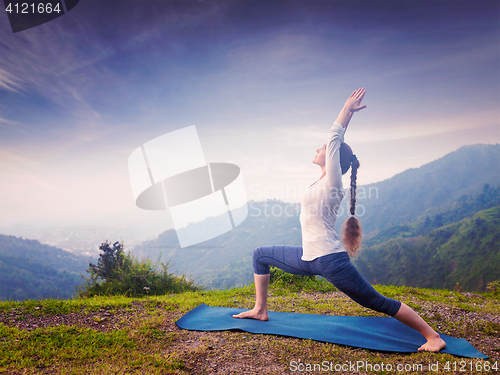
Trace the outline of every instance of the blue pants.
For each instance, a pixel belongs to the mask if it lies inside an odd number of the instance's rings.
[[[282,246],[267,246],[254,249],[253,256],[253,266],[255,274],[270,274],[270,266],[274,266],[281,269],[286,272],[298,275],[319,275],[325,278],[337,288],[358,303],[363,306],[388,315],[394,317],[400,309],[401,302],[385,297],[376,291],[363,277],[350,261],[349,255],[345,252],[334,253],[317,258],[311,261],[304,261],[301,259],[303,251],[302,247]]]

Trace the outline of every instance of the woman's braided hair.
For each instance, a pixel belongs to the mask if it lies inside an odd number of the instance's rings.
[[[353,154],[350,158],[351,164],[350,188],[350,211],[351,215],[355,215],[356,194],[356,190],[357,170],[360,165],[358,160],[357,159],[356,155]]]
[[[361,227],[359,221],[355,216],[356,200],[356,189],[357,171],[360,166],[359,160],[357,158],[353,153],[351,148],[346,144],[342,142],[340,150],[340,159],[342,170],[342,174],[345,174],[351,167],[350,186],[350,212],[351,216],[344,223],[342,231],[343,236],[342,240],[350,256],[357,257],[359,248],[361,247],[362,237]]]

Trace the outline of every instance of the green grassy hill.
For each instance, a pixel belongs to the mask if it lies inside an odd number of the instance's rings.
[[[36,240],[23,239],[14,236],[0,235],[0,300],[16,300],[50,298],[60,298],[64,299],[73,297],[77,286],[81,285],[83,281],[81,275],[86,274],[86,270],[90,261],[95,261],[94,259],[73,254],[58,248],[42,244]]]
[[[360,219],[366,234],[371,236],[388,227],[412,222],[422,215],[431,216],[437,212],[449,210],[462,196],[474,194],[481,191],[486,183],[494,187],[500,187],[500,175],[498,167],[500,163],[500,144],[477,144],[462,147],[436,160],[417,168],[412,168],[383,181],[358,187],[358,205],[363,206],[365,213]],[[344,215],[340,215],[337,228],[347,217],[348,210],[344,208]],[[362,167],[358,171],[359,177],[363,172]],[[347,205],[349,200],[345,200],[343,205]]]
[[[458,222],[440,227],[420,236],[411,236],[412,228],[402,226],[393,228],[389,233],[384,233],[379,237],[394,237],[384,242],[376,238],[369,242],[359,259],[354,262],[360,271],[370,282],[391,285],[401,285],[452,289],[456,286],[468,291],[484,291],[488,282],[500,279],[500,206],[480,211],[470,218],[464,219]]]
[[[0,373],[15,374],[160,374],[280,374],[291,373],[291,362],[317,364],[327,361],[333,365],[360,361],[374,365],[381,363],[406,366],[406,374],[460,374],[461,361],[473,367],[471,372],[468,366],[466,374],[484,374],[485,360],[459,358],[448,354],[423,352],[407,354],[386,353],[286,337],[249,334],[241,331],[201,332],[181,330],[173,323],[185,313],[202,303],[212,306],[236,307],[250,309],[254,302],[254,288],[250,287],[220,291],[205,291],[136,299],[120,297],[98,297],[76,300],[51,300],[16,302],[0,302]],[[419,289],[404,287],[374,286],[383,295],[403,301],[414,309],[436,330],[454,337],[466,339],[480,351],[489,356],[489,365],[500,364],[500,290],[484,294],[461,293],[456,291]],[[318,314],[364,316],[382,316],[355,303],[328,283],[309,281],[301,286],[289,285],[285,288],[272,285],[269,294],[269,310],[276,311]],[[440,371],[429,371],[429,363],[438,364]]]
[[[500,189],[485,184],[480,191],[469,195],[464,195],[444,208],[431,214],[425,213],[412,222],[388,227],[365,240],[360,258],[355,262],[364,276],[372,282],[390,285],[407,285],[432,288],[454,288],[457,282],[467,291],[484,290],[486,283],[500,277],[495,267],[500,268],[498,260],[500,228],[489,214],[483,223],[476,216],[480,210],[500,205]],[[211,289],[222,289],[247,285],[253,281],[252,252],[256,247],[268,245],[283,245],[300,246],[301,240],[299,213],[288,216],[283,213],[296,212],[287,208],[288,204],[270,199],[266,202],[251,202],[249,210],[251,214],[240,226],[225,234],[195,246],[180,250],[174,230],[165,232],[156,240],[147,242],[133,251],[141,255],[155,258],[160,255],[171,262],[174,270],[194,276],[199,284]],[[448,251],[447,255],[431,261],[438,248],[452,237],[456,239],[458,228],[473,218],[474,226],[482,226],[469,233],[465,239],[452,241],[440,251]],[[462,253],[466,262],[474,262],[474,271],[455,265]],[[486,241],[480,246],[477,238],[472,240],[473,233],[484,233],[489,233]],[[478,245],[484,256],[471,257]],[[264,215],[273,209],[283,215]],[[454,251],[455,244],[465,245]]]
[[[385,181],[358,187],[358,196],[358,214],[367,240],[366,247],[402,237],[418,237],[446,225],[451,224],[472,216],[481,210],[500,205],[500,175],[497,168],[500,163],[500,145],[477,144],[463,147],[439,159],[420,167],[407,170]],[[161,254],[162,259],[171,262],[174,271],[191,275],[202,285],[209,288],[220,289],[246,285],[252,281],[251,254],[256,247],[270,245],[282,245],[301,246],[301,238],[299,218],[300,207],[273,200],[262,202],[249,202],[249,215],[243,223],[228,233],[197,245],[180,249],[175,231],[171,230],[164,232],[155,240],[147,242],[133,249],[134,254],[155,259]],[[419,252],[426,252],[425,248],[417,247],[419,239],[405,241],[405,249],[413,249],[417,254],[409,254],[404,256],[417,257]],[[210,220],[197,224],[200,230],[210,230]],[[337,233],[347,217],[339,214],[337,221]],[[348,195],[339,211],[347,212]],[[380,256],[388,255],[380,249]],[[424,287],[432,284],[418,284]],[[393,246],[401,246],[399,242]],[[485,288],[483,283],[479,288]]]
[[[457,283],[466,290],[482,290],[495,272],[489,269],[498,265],[498,257],[487,244],[472,237],[481,235],[481,228],[476,228],[463,238],[444,246],[445,234],[459,227],[445,227],[471,217],[481,210],[500,205],[500,175],[497,167],[500,161],[500,144],[465,146],[437,160],[416,169],[411,169],[380,183],[359,187],[358,206],[363,206],[365,214],[360,216],[366,240],[364,246],[366,250],[361,256],[358,264],[370,281],[427,287],[452,288]],[[252,252],[256,247],[268,245],[301,245],[301,235],[299,219],[300,206],[273,200],[261,202],[249,201],[249,216],[242,224],[225,234],[188,248],[180,249],[175,230],[170,230],[160,234],[156,240],[146,242],[131,251],[138,257],[169,261],[173,272],[187,274],[207,288],[221,289],[247,285],[252,281]],[[82,281],[79,275],[85,274],[89,263],[96,259],[85,258],[30,240],[0,234],[0,299],[45,298],[49,297],[68,298]],[[460,255],[459,259],[454,257],[476,247],[485,254],[474,259],[474,268],[468,273],[463,266],[471,261],[470,255]],[[210,230],[210,220],[197,225],[200,230]],[[443,246],[433,264],[429,263],[430,258],[441,245]],[[467,243],[468,248],[454,250],[453,246]],[[493,246],[498,243],[497,237],[490,233]],[[345,218],[340,215],[337,222],[339,228]],[[369,189],[375,189],[376,194],[370,196]],[[435,273],[424,277],[431,268]],[[378,255],[372,259],[369,254],[374,252]]]
[[[82,256],[65,251],[59,248],[43,244],[36,240],[25,239],[13,236],[0,234],[0,254],[7,256],[25,258],[30,260],[43,266],[49,266],[58,271],[66,271],[70,273],[74,273],[81,274],[85,272],[89,261],[95,261],[94,258]]]
[[[76,287],[82,283],[82,279],[80,275],[71,274],[66,271],[59,272],[52,267],[33,262],[25,258],[7,256],[0,254],[0,300],[9,300],[21,301],[27,299],[52,298],[60,298],[64,299],[73,297],[75,293]]]
[[[161,258],[170,262],[173,272],[186,274],[196,279],[197,283],[208,288],[221,289],[230,287],[247,285],[253,281],[252,260],[252,253],[255,248],[266,245],[282,245],[301,246],[301,235],[299,217],[299,206],[274,200],[260,202],[252,201],[248,203],[248,215],[244,222],[227,233],[196,245],[184,248],[180,248],[175,230],[169,230],[163,233],[155,240],[145,242],[140,246],[135,247],[132,252],[140,258],[147,257],[153,259]]]

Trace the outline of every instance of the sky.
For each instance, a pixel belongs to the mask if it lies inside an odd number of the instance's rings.
[[[359,159],[358,184],[363,185],[387,179],[410,168],[417,168],[468,144],[500,143],[500,2],[496,1],[178,1],[113,1],[81,0],[73,10],[51,22],[13,34],[6,13],[0,14],[0,228],[22,223],[37,225],[130,225],[168,228],[172,224],[163,212],[142,210],[135,205],[127,164],[129,155],[148,140],[195,124],[206,161],[232,163],[240,166],[248,200],[278,199],[298,203],[302,191],[319,177],[322,171],[312,161],[348,96],[359,87],[365,87],[364,109],[354,115],[344,138]],[[350,184],[346,174],[343,186]]]

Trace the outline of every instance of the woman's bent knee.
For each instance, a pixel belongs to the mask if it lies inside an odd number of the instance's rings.
[[[270,266],[259,261],[265,254],[263,247],[259,247],[255,249],[254,248],[253,257],[253,266],[254,274],[260,274],[258,275],[269,274],[270,272]]]

